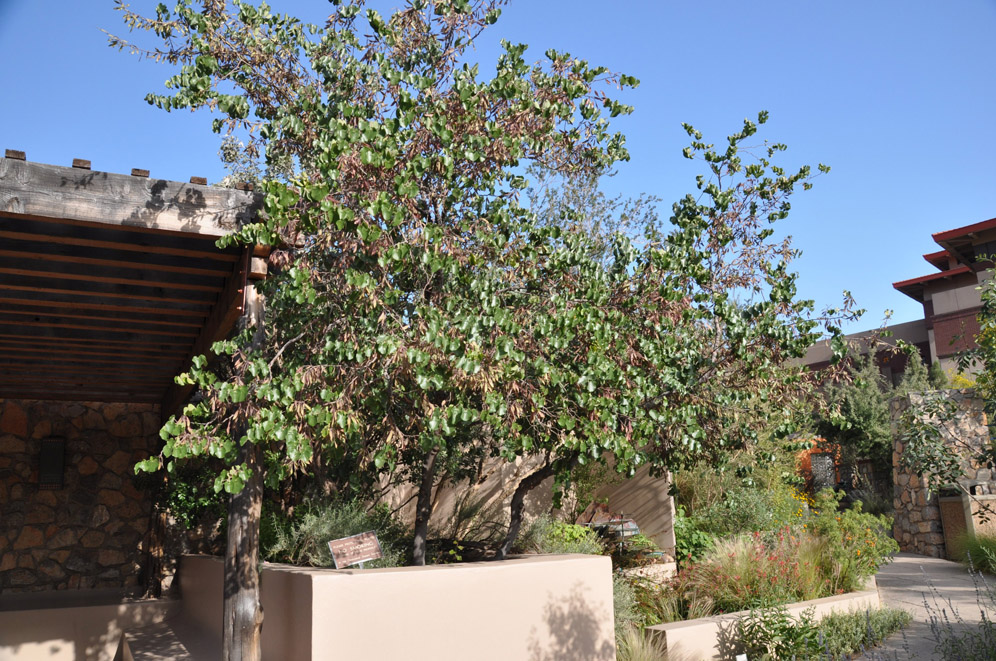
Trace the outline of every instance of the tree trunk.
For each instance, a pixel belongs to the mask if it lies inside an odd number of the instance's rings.
[[[228,536],[225,560],[224,591],[223,650],[223,661],[261,661],[261,634],[263,615],[259,600],[259,577],[258,570],[260,523],[263,488],[262,447],[248,441],[240,448],[240,460],[247,464],[251,477],[240,493],[230,496],[228,508]]]
[[[432,490],[436,467],[436,461],[438,454],[438,449],[433,449],[425,459],[416,505],[413,550],[413,564],[417,566],[425,566],[428,525],[432,510]]]
[[[506,537],[497,554],[498,559],[504,559],[509,553],[519,533],[523,517],[524,501],[527,494],[546,479],[555,473],[553,463],[548,463],[541,468],[528,475],[520,481],[513,495],[510,506],[510,525]]]

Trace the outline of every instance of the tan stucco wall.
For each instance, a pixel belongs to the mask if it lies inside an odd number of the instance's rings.
[[[0,661],[112,661],[124,631],[164,621],[178,611],[178,603],[170,601],[140,601],[121,604],[60,606],[54,598],[48,609],[32,603],[35,607],[0,611]],[[0,608],[11,606],[0,602]],[[77,595],[60,593],[70,598]]]
[[[570,556],[521,556],[507,561],[367,570],[322,570],[264,564],[262,571],[261,600],[264,608],[263,659],[353,659],[427,661],[465,660],[608,661],[615,659],[613,620],[611,563],[608,557],[574,555]],[[214,639],[215,648],[220,650],[222,567],[220,559],[187,555],[181,564],[180,579],[183,602],[182,620],[202,622],[201,632]],[[188,646],[205,648],[203,641]]]

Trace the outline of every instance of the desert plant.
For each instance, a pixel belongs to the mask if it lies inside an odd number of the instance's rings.
[[[838,503],[842,495],[826,489],[816,495],[815,507],[805,525],[808,530],[826,540],[827,557],[822,564],[826,580],[832,593],[841,593],[861,589],[866,579],[876,573],[880,567],[889,562],[891,555],[899,551],[898,543],[888,535],[888,519],[863,512],[860,502],[856,502],[850,510],[838,511]]]
[[[613,605],[614,621],[617,643],[627,628],[640,627],[643,623],[643,618],[638,607],[636,592],[632,582],[624,575],[620,573],[613,573]]]
[[[268,528],[272,533],[272,541],[262,549],[262,556],[268,560],[307,566],[330,567],[335,566],[328,545],[328,541],[372,530],[376,532],[384,558],[366,563],[370,567],[390,567],[404,565],[404,550],[407,544],[407,531],[392,515],[386,506],[381,505],[369,510],[356,501],[341,503],[306,503],[297,510],[292,518],[286,520],[277,514],[271,514]]]
[[[784,606],[754,611],[737,621],[741,647],[751,659],[800,659],[811,658],[844,659],[881,642],[884,638],[907,625],[912,619],[909,613],[900,609],[886,608],[845,613],[831,613],[818,622],[814,622],[812,609],[804,611],[797,617],[792,617]]]
[[[983,534],[979,535],[965,535],[956,540],[956,545],[963,551],[960,561],[978,570],[992,575],[996,573],[996,536]]]
[[[713,536],[700,528],[698,520],[687,516],[683,506],[679,505],[675,512],[673,524],[676,542],[676,559],[679,565],[696,560],[711,548],[715,540]]]
[[[517,549],[526,553],[586,554],[601,555],[605,553],[605,546],[595,531],[586,526],[567,523],[550,517],[545,514],[535,519],[520,538]]]
[[[824,617],[818,624],[821,654],[833,659],[845,658],[879,643],[891,634],[905,627],[913,618],[906,610],[891,608],[881,608],[876,610],[854,611],[846,613],[832,613]]]
[[[750,608],[767,607],[824,596],[824,585],[818,562],[822,552],[822,541],[806,533],[797,533],[788,528],[766,539],[759,533],[720,540],[700,562],[689,564],[680,571],[672,584],[682,597],[686,616],[692,616],[689,612],[693,603],[701,606],[706,598],[711,599],[714,612],[730,612]]]
[[[805,659],[817,655],[820,649],[818,632],[814,622],[812,609],[804,611],[797,618],[793,618],[783,606],[753,610],[737,622],[737,630],[741,645],[750,659]]]
[[[666,661],[667,657],[666,647],[660,639],[648,636],[638,628],[630,625],[623,628],[621,633],[617,633],[617,661]]]

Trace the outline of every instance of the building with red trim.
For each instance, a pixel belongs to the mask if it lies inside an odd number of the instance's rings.
[[[945,372],[956,368],[958,354],[975,346],[979,327],[977,316],[981,308],[979,285],[990,277],[987,269],[993,265],[985,257],[996,254],[996,218],[931,235],[941,250],[923,254],[924,258],[936,271],[917,277],[894,282],[892,287],[924,305],[924,318],[888,327],[892,334],[891,342],[900,339],[917,346],[926,364],[938,363]],[[879,356],[880,368],[896,384],[905,368],[905,355],[886,352]],[[827,341],[822,341],[810,349],[804,361],[815,371],[829,365],[831,352]],[[874,330],[847,336],[857,342],[873,335]]]
[[[937,270],[926,275],[893,283],[894,288],[922,304],[924,311],[923,323],[929,343],[929,361],[939,363],[946,371],[955,367],[958,354],[975,346],[979,326],[977,318],[981,305],[979,286],[990,276],[987,270],[993,265],[986,257],[996,254],[996,217],[982,222],[947,231],[933,234],[933,239],[942,249],[923,255],[924,259]]]

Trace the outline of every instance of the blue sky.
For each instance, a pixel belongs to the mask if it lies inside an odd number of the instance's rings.
[[[921,255],[936,249],[929,235],[996,216],[996,55],[990,45],[996,30],[996,1],[966,0],[955,3],[909,1],[766,2],[631,0],[514,0],[477,46],[482,75],[492,69],[499,38],[528,43],[535,60],[550,46],[640,78],[643,84],[624,98],[636,107],[635,114],[616,123],[627,136],[632,158],[605,187],[624,194],[653,193],[670,202],[693,190],[697,167],[680,157],[687,140],[680,123],[689,121],[717,142],[763,109],[772,113],[761,137],[788,144],[784,165],[827,163],[833,171],[817,180],[814,190],[797,195],[786,227],[804,254],[798,263],[801,294],[823,306],[839,303],[841,290],[850,289],[868,315],[849,331],[879,325],[884,309],[894,309],[893,323],[922,317],[921,306],[892,289],[891,282],[931,272]],[[210,118],[204,114],[164,113],[143,102],[147,91],[160,91],[170,69],[108,48],[101,28],[121,34],[126,31],[110,0],[0,0],[0,147],[24,150],[31,161],[70,165],[73,158],[91,159],[94,169],[121,172],[137,167],[151,170],[153,177],[184,180],[195,174],[216,180],[225,174],[216,155],[221,138],[210,132]],[[321,0],[271,1],[272,7],[318,21],[331,5]],[[150,12],[155,3],[139,0],[132,5]],[[372,4],[385,11],[392,3],[379,0]]]

